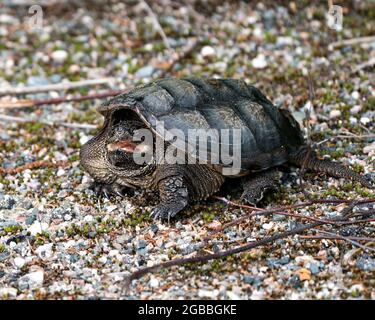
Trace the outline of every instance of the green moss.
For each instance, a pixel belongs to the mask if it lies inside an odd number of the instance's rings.
[[[322,150],[321,153],[323,155],[328,155],[332,158],[334,159],[338,159],[342,158],[345,154],[345,152],[343,148],[338,148],[332,151],[328,150]]]
[[[37,234],[35,238],[35,244],[40,245],[42,245],[46,243],[47,242],[49,242],[50,238],[50,234],[46,231],[42,231],[42,232]]]
[[[272,43],[272,44],[276,43],[277,37],[277,35],[275,34],[273,34],[269,32],[265,32],[264,37],[266,43]]]
[[[327,197],[331,196],[344,199],[345,198],[347,198],[347,192],[338,190],[336,187],[330,187],[322,192],[322,197]]]
[[[363,111],[373,110],[372,109],[374,108],[375,104],[375,96],[370,96],[370,98],[369,96],[365,102],[364,101],[363,107]]]
[[[203,212],[202,215],[202,219],[206,222],[212,222],[215,218],[216,214],[211,212]]]
[[[18,225],[14,225],[6,226],[4,227],[3,230],[6,234],[10,233],[13,234],[23,230],[23,227],[22,226],[17,224]]]
[[[79,158],[79,154],[77,154],[79,153],[75,154],[69,157],[69,161],[77,161],[81,158]]]
[[[144,212],[144,214],[141,209],[135,209],[130,215],[130,216],[124,219],[123,219],[122,223],[126,226],[134,227],[138,225],[141,225],[147,222],[152,222],[152,218],[151,218],[149,213],[148,212]]]
[[[6,246],[4,244],[0,244],[0,253],[2,253],[6,251]]]
[[[356,163],[352,165],[352,170],[358,173],[364,173],[364,167],[361,165],[357,163]]]

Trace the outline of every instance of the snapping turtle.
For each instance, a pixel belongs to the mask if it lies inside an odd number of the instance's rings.
[[[105,123],[97,135],[83,146],[80,153],[81,164],[94,179],[100,191],[122,193],[127,187],[134,188],[154,189],[159,190],[161,201],[151,213],[154,218],[169,219],[187,206],[190,201],[205,199],[217,192],[226,178],[242,177],[244,190],[241,198],[250,203],[255,204],[261,199],[265,190],[276,187],[280,179],[278,167],[287,164],[303,166],[308,169],[358,181],[369,189],[373,187],[364,177],[336,162],[317,159],[313,152],[307,156],[308,150],[299,125],[287,110],[277,108],[257,89],[240,80],[228,79],[205,79],[191,77],[179,79],[163,79],[136,88],[127,93],[118,95],[99,107],[99,111],[105,118]],[[141,130],[149,131],[152,141],[145,142],[147,134],[138,140],[133,137]],[[158,161],[165,158],[165,150],[172,148],[172,161]],[[208,141],[200,144],[199,137],[210,132]],[[136,155],[143,156],[149,160],[143,162],[137,161]],[[162,147],[156,148],[158,138],[162,143]],[[188,134],[194,132],[193,138]],[[178,153],[180,158],[174,157]]]

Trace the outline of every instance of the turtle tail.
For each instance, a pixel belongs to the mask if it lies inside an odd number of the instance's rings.
[[[351,180],[360,182],[364,186],[371,189],[375,189],[375,186],[362,175],[355,172],[349,168],[337,162],[332,161],[328,160],[321,160],[317,158],[313,151],[310,152],[310,155],[308,155],[309,152],[307,148],[303,148],[289,157],[289,162],[299,167],[303,167],[312,171],[319,172],[323,172],[333,177],[351,179]]]

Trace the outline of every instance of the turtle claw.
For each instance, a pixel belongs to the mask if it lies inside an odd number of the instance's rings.
[[[168,221],[169,224],[170,220],[170,219],[174,217],[181,209],[172,204],[167,204],[165,205],[160,205],[154,208],[151,213],[150,216],[155,220]]]
[[[247,190],[245,190],[241,196],[240,198],[240,202],[244,202],[251,205],[255,206],[262,200],[263,196],[263,191],[257,192],[259,193],[250,192]]]
[[[103,196],[107,198],[109,200],[111,196],[117,196],[124,197],[127,188],[117,184],[107,184],[95,182],[90,186],[90,189],[94,191],[98,196]]]

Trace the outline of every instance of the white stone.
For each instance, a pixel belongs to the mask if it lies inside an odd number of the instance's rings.
[[[360,112],[362,109],[362,107],[360,105],[356,105],[354,106],[350,109],[350,113],[352,114],[356,114]]]
[[[8,36],[8,30],[4,27],[0,27],[0,36],[4,37]]]
[[[51,56],[53,60],[57,63],[62,63],[66,60],[68,56],[68,52],[64,50],[57,50],[53,52],[52,52]]]
[[[227,294],[228,298],[232,300],[240,300],[240,297],[232,291],[228,291]]]
[[[136,77],[139,78],[147,78],[151,77],[155,70],[155,68],[154,67],[150,65],[151,66],[146,66],[139,69],[135,74]]]
[[[19,288],[24,289],[35,289],[40,287],[43,285],[44,277],[44,273],[41,269],[37,271],[29,273],[22,277],[18,280],[18,284]]]
[[[67,249],[75,246],[76,245],[76,241],[74,240],[71,240],[67,241],[64,245],[65,249]]]
[[[84,221],[87,222],[92,222],[94,219],[92,215],[87,215],[84,217]]]
[[[114,256],[118,255],[119,253],[119,251],[114,249],[109,251],[109,256],[113,257]]]
[[[360,97],[360,95],[358,91],[353,91],[351,94],[352,98],[356,100],[358,100]]]
[[[262,69],[266,67],[267,66],[267,62],[264,55],[262,54],[258,54],[258,56],[252,60],[252,66],[257,69]]]
[[[266,230],[270,230],[274,227],[274,223],[272,222],[268,223],[264,223],[262,226],[262,228]]]
[[[68,70],[68,73],[75,74],[73,73],[77,73],[81,70],[80,69],[79,65],[74,64],[70,66]]]
[[[259,38],[263,38],[264,33],[263,29],[257,26],[253,29],[253,33],[254,37]]]
[[[213,47],[209,46],[204,46],[201,50],[201,55],[204,57],[214,56],[215,54],[215,49]]]
[[[214,290],[210,290],[200,289],[198,292],[198,297],[201,298],[209,298],[213,299],[217,297],[219,293],[220,292],[216,289]]]
[[[60,177],[64,175],[65,175],[65,170],[61,168],[61,170],[60,168],[57,172],[57,176]]]
[[[48,228],[48,224],[44,222],[35,221],[27,230],[28,231],[34,236],[38,234],[39,233],[41,233]]]
[[[47,259],[49,259],[52,255],[53,253],[52,248],[53,250],[53,245],[54,244],[50,243],[38,247],[35,251],[42,260]]]
[[[294,41],[292,37],[287,37],[289,36],[285,37],[281,36],[282,37],[278,37],[276,43],[278,45],[293,45]]]
[[[372,121],[367,117],[361,117],[360,120],[361,123],[365,125],[369,123],[370,122]]]
[[[17,268],[21,269],[25,264],[26,263],[25,259],[21,258],[22,257],[18,257],[14,258],[14,264]]]
[[[0,24],[11,24],[15,25],[19,24],[19,20],[11,15],[3,14],[1,14],[0,17]]]
[[[105,256],[103,256],[99,258],[98,261],[99,262],[103,264],[105,264],[107,261],[107,257]]]
[[[159,280],[155,278],[152,278],[149,282],[150,287],[155,288],[157,288],[159,285]]]
[[[336,109],[335,109],[331,111],[329,115],[330,120],[331,119],[334,119],[340,117],[341,115],[341,111]]]
[[[350,125],[351,124],[357,124],[358,122],[357,118],[356,118],[352,116],[349,118]]]
[[[250,298],[250,300],[263,300],[265,296],[265,293],[262,291],[254,290],[251,295]]]

